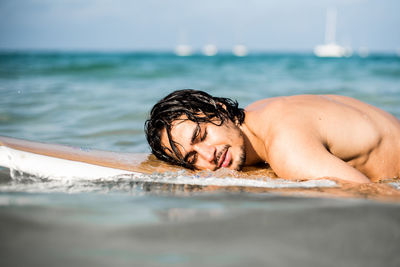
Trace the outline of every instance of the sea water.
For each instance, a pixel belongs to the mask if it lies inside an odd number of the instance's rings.
[[[0,172],[0,265],[5,266],[45,265],[126,266],[202,266],[206,265],[221,266],[265,265],[274,266],[380,266],[398,266],[400,262],[400,205],[359,199],[324,199],[263,193],[215,191],[204,192],[195,186],[181,185],[196,177],[171,173],[172,177],[143,176],[141,181],[124,177],[94,181],[55,181],[12,172],[3,168]],[[261,98],[298,94],[339,94],[353,97],[382,108],[400,118],[400,58],[395,55],[376,54],[365,58],[354,56],[349,58],[327,59],[318,58],[310,54],[254,54],[241,58],[226,53],[211,57],[200,56],[180,57],[167,53],[125,53],[43,52],[1,52],[0,57],[0,135],[88,148],[127,152],[150,152],[143,133],[143,125],[153,104],[174,89],[192,88],[204,90],[213,95],[233,98],[243,107]],[[289,181],[272,181],[274,186],[285,186]],[[166,184],[159,181],[171,178],[177,182]],[[203,183],[216,178],[212,176],[204,179]],[[328,183],[313,186],[332,186]]]

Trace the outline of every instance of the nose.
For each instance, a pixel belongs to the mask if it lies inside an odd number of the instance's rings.
[[[196,150],[198,154],[208,162],[214,162],[215,160],[215,156],[216,148],[213,146],[207,144],[201,143],[197,144],[196,145],[195,150]]]

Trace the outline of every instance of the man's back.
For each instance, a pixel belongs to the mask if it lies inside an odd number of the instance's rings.
[[[397,177],[400,171],[400,158],[397,154],[400,150],[400,121],[388,113],[357,100],[348,97],[331,95],[320,96],[310,95],[299,95],[301,96],[279,97],[258,101],[246,107],[246,125],[265,143],[265,152],[262,158],[269,163],[279,176],[286,178],[294,178],[298,177],[309,178],[332,176],[340,178],[355,177],[349,180],[363,180],[362,174],[373,180]],[[338,158],[357,169],[360,173],[356,172],[343,165]]]

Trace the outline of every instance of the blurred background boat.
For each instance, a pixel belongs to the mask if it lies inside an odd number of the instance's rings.
[[[333,7],[327,9],[326,23],[325,36],[325,44],[321,45],[317,45],[314,49],[314,54],[319,57],[348,57],[352,55],[352,48],[342,46],[336,43],[336,29],[337,9]]]
[[[218,52],[217,46],[213,44],[207,44],[203,47],[202,51],[203,55],[208,56],[215,56]]]
[[[248,54],[248,50],[246,46],[242,44],[238,44],[233,47],[232,52],[235,56],[242,57],[247,55]]]

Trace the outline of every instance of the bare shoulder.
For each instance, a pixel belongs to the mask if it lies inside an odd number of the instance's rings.
[[[273,122],[282,125],[283,122],[295,123],[295,121],[301,119],[301,124],[315,122],[321,125],[325,122],[330,124],[340,125],[347,124],[350,126],[356,124],[361,125],[364,121],[364,127],[368,124],[371,126],[375,125],[379,127],[389,124],[400,126],[399,120],[392,115],[378,108],[353,98],[345,96],[335,95],[297,95],[295,96],[287,96],[264,99],[253,103],[246,108],[246,112],[251,116],[259,118],[268,117]]]
[[[252,117],[259,121],[261,117],[262,118],[268,118],[271,123],[273,123],[276,121],[280,121],[285,118],[289,120],[292,116],[294,117],[301,116],[300,112],[304,111],[309,108],[316,105],[322,101],[321,96],[315,95],[296,95],[294,96],[285,96],[269,98],[260,100],[255,102],[251,104],[245,108],[246,116]]]
[[[329,103],[326,97],[319,95],[297,95],[293,96],[286,96],[270,98],[257,101],[246,107],[246,116],[250,117],[254,121],[260,122],[263,118],[268,118],[268,128],[274,128],[274,126],[279,126],[279,130],[286,125],[291,127],[297,124],[297,127],[301,127],[305,125],[309,128],[316,115],[324,111]]]
[[[246,112],[263,112],[266,108],[270,108],[275,105],[280,103],[285,97],[274,97],[270,98],[267,98],[256,101],[252,103],[245,108]]]
[[[247,112],[260,114],[263,113],[271,113],[271,111],[274,115],[281,114],[290,115],[290,114],[295,116],[299,114],[298,112],[304,110],[311,110],[320,109],[330,102],[332,105],[332,100],[330,96],[320,95],[295,95],[293,96],[285,96],[269,98],[260,100],[253,103],[246,107],[245,109]]]
[[[301,132],[310,136],[318,136],[322,142],[328,146],[342,144],[344,148],[347,144],[352,143],[354,148],[358,146],[366,148],[373,146],[383,137],[396,135],[396,138],[400,136],[400,123],[398,119],[392,115],[376,107],[350,97],[335,95],[298,95],[294,96],[279,97],[261,100],[249,105],[246,109],[246,116],[248,124],[254,128],[255,132],[262,133],[263,139],[269,139],[276,135],[281,135],[288,131],[292,132],[293,134]]]
[[[287,97],[280,106],[280,111],[283,115],[273,124],[274,134],[284,137],[289,130],[294,135],[305,135],[312,139],[316,139],[334,154],[344,157],[349,157],[354,156],[354,152],[349,154],[344,152],[356,151],[358,153],[376,146],[379,142],[383,134],[381,129],[386,127],[382,124],[382,120],[389,115],[372,106],[355,99],[349,97],[333,95],[301,95],[299,96]],[[348,143],[352,143],[352,149],[349,149]]]

